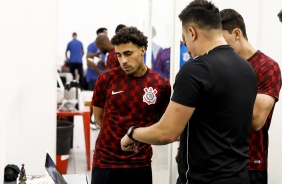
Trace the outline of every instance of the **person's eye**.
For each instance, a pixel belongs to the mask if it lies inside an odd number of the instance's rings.
[[[132,52],[129,52],[124,54],[127,56],[128,56],[132,55]]]

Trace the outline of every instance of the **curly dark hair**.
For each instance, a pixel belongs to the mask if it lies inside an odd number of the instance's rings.
[[[236,28],[239,28],[242,32],[245,39],[248,40],[248,38],[246,32],[246,28],[243,17],[236,11],[233,9],[225,9],[220,11],[221,20],[222,28],[223,30],[227,30],[231,35],[232,31]]]
[[[220,29],[221,27],[220,19],[219,10],[213,3],[206,0],[194,0],[185,8],[182,11],[179,15],[180,20],[182,21],[182,25],[184,25],[190,23],[195,23],[199,28],[204,29]]]
[[[146,36],[140,31],[135,27],[125,27],[122,29],[115,35],[113,37],[111,40],[111,42],[113,45],[117,45],[124,44],[131,42],[136,45],[140,47],[144,46],[145,48],[146,49],[147,49],[148,41]]]

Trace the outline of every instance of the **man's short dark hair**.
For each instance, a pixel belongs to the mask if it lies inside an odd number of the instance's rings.
[[[77,33],[75,32],[73,32],[72,36],[77,36]]]
[[[232,31],[236,28],[238,28],[242,31],[244,38],[246,38],[248,40],[246,32],[246,29],[243,17],[236,11],[233,9],[223,9],[225,10],[221,10],[220,13],[222,28],[223,30],[227,30],[231,35]]]
[[[207,30],[210,29],[220,29],[221,27],[220,19],[219,10],[213,3],[206,0],[194,0],[184,9],[182,11],[179,15],[180,20],[182,21],[182,25],[186,25],[190,23],[194,23],[195,24],[201,29]]]
[[[282,10],[281,9],[279,13],[278,14],[278,16],[281,23],[282,21]]]
[[[105,31],[107,31],[107,28],[102,27],[102,28],[97,29],[96,33],[97,35],[104,32]]]
[[[144,46],[145,48],[146,49],[147,49],[148,41],[146,36],[140,31],[135,27],[125,27],[119,31],[111,40],[111,42],[113,45],[117,45],[124,44],[131,42],[136,45],[140,47]]]
[[[116,33],[123,28],[127,26],[124,26],[126,25],[120,24],[116,27],[115,32]]]

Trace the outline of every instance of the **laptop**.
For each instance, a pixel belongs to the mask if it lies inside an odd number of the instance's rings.
[[[65,179],[60,172],[52,159],[48,153],[46,153],[45,167],[50,176],[54,182],[56,184],[68,184]]]

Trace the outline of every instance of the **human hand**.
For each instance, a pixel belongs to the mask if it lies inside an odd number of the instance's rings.
[[[97,66],[101,66],[101,67],[105,68],[105,64],[101,59],[97,64]]]
[[[177,151],[177,155],[175,156],[175,160],[178,165],[179,161],[179,148]]]
[[[99,55],[103,53],[99,50],[96,52],[98,56]]]
[[[137,142],[131,139],[127,136],[127,133],[121,140],[121,149],[124,151],[132,151],[136,152],[138,151],[139,143],[140,142]]]

